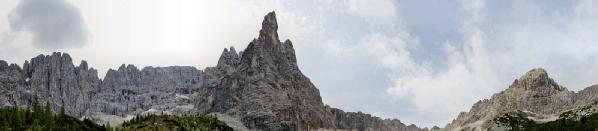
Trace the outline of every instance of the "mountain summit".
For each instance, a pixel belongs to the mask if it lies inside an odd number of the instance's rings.
[[[269,12],[264,18],[262,25],[262,29],[260,30],[260,34],[258,38],[251,41],[247,47],[243,52],[241,56],[240,66],[240,70],[260,70],[260,71],[276,73],[281,72],[285,73],[290,72],[295,72],[300,73],[298,67],[294,49],[291,41],[287,39],[287,40],[283,42],[279,41],[277,30],[278,26],[276,21],[276,17],[274,12]]]
[[[562,91],[567,89],[557,84],[553,79],[549,77],[547,72],[543,69],[541,68],[537,68],[529,71],[524,75],[520,78],[514,81],[512,85],[509,87],[521,88],[525,90],[537,90],[534,88],[546,88]]]
[[[259,37],[258,39],[266,41],[269,41],[274,42],[269,44],[280,44],[277,31],[278,30],[278,26],[276,17],[275,12],[271,12],[264,16],[264,19],[262,23],[262,27],[260,31],[259,32]]]
[[[543,68],[537,68],[529,71],[518,79],[514,80],[513,84],[503,91],[499,93],[494,94],[490,99],[486,99],[479,101],[473,105],[469,112],[461,112],[458,117],[445,127],[445,130],[508,130],[504,126],[497,118],[507,115],[525,116],[526,119],[530,119],[534,121],[541,122],[553,121],[559,117],[561,113],[591,103],[598,98],[598,86],[592,86],[576,93],[570,91],[553,80]]]

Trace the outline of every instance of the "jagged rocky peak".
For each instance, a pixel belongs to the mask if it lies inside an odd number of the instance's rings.
[[[90,94],[92,94],[98,86],[97,71],[94,69],[87,69],[87,62],[82,62],[79,67],[75,67],[69,54],[59,52],[55,52],[50,55],[39,55],[27,61],[23,65],[23,70],[18,74],[22,76],[19,81],[23,81],[21,85],[23,89],[19,91],[27,90],[27,92],[14,95],[14,101],[20,105],[27,105],[34,97],[43,98],[43,101],[52,103],[53,109],[56,110],[63,106],[68,114],[81,115],[83,111],[89,108]]]
[[[527,81],[542,80],[549,78],[548,75],[548,74],[545,69],[541,68],[537,68],[533,69],[524,74],[519,80],[523,81]]]
[[[88,67],[88,62],[83,59],[78,67],[74,66],[71,56],[68,53],[54,52],[50,55],[45,55],[41,54],[31,59],[23,64],[23,68],[24,72],[28,78],[32,77],[35,72],[40,72],[43,74],[48,70],[53,73],[59,72],[63,72],[70,73],[73,71],[78,70],[77,74],[83,72],[85,73],[90,72],[89,76],[93,78],[94,74],[97,78],[97,70]]]
[[[225,48],[224,49],[218,61],[218,62],[217,66],[219,67],[227,65],[228,66],[236,66],[239,61],[239,56],[236,51],[234,47],[231,46],[229,49]]]
[[[0,60],[0,69],[8,68],[13,69],[17,69],[21,70],[21,69],[18,65],[14,63],[10,63],[10,64],[7,62],[3,60]]]
[[[119,67],[118,71],[137,71],[138,73],[139,69],[134,65],[130,64],[123,64]]]
[[[487,129],[492,130],[498,126],[501,126],[494,119],[503,115],[515,112],[523,112],[538,120],[544,120],[553,116],[553,115],[573,107],[575,100],[575,95],[573,92],[569,92],[566,88],[557,84],[554,80],[550,78],[546,70],[540,68],[536,68],[529,71],[519,78],[515,80],[509,88],[493,95],[490,99],[477,102],[472,107],[469,112],[462,113],[445,128],[447,130],[485,130]]]
[[[18,83],[22,81],[23,80],[21,74],[22,76],[22,69],[17,65],[13,63],[9,65],[6,61],[0,60],[0,92],[2,92],[3,89],[11,89],[16,87]],[[3,103],[3,101],[6,105],[8,102],[4,102],[6,99],[4,99],[0,98],[0,105]]]
[[[122,64],[117,70],[109,69],[107,73],[104,78],[104,83],[102,84],[110,84],[115,82],[116,80],[116,83],[128,83],[128,84],[132,83],[131,81],[139,82],[140,70],[135,66],[131,64]]]
[[[279,41],[278,35],[277,32],[278,27],[275,13],[274,11],[269,13],[264,17],[264,19],[262,23],[262,29],[260,30],[260,34],[259,39],[265,40],[268,41]],[[278,43],[271,43],[274,44],[280,44]]]
[[[566,88],[559,85],[551,78],[548,75],[548,74],[545,69],[541,68],[536,68],[529,71],[524,75],[518,79],[516,79],[510,87],[513,88],[521,88],[525,90],[547,89],[554,89],[559,91],[566,90]]]
[[[84,70],[88,69],[88,65],[87,61],[83,60],[82,60],[79,66],[80,69],[86,69]]]
[[[278,36],[277,31],[278,25],[277,27],[276,17],[274,12],[269,12],[264,18],[262,23],[262,27],[259,38],[253,40],[247,47],[243,52],[241,56],[240,65],[241,70],[245,70],[249,68],[256,69],[263,71],[270,72],[279,72],[277,71],[289,72],[298,71],[298,68],[296,64],[296,58],[294,49],[290,40],[285,40],[285,42],[280,42]]]
[[[31,75],[31,72],[35,70],[37,68],[49,68],[46,66],[50,66],[50,68],[57,69],[62,66],[68,66],[75,67],[72,63],[72,59],[69,54],[65,53],[57,52],[53,52],[52,55],[43,55],[41,54],[33,58],[29,61],[25,61],[24,66],[23,64],[25,72],[26,71],[28,75]]]
[[[8,63],[6,61],[2,60],[0,60],[0,67],[4,67],[8,66]]]

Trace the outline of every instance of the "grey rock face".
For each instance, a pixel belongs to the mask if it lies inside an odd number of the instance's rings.
[[[94,68],[89,68],[86,61],[82,61],[79,66],[73,66],[72,60],[68,54],[58,53],[54,53],[48,56],[40,55],[30,60],[25,62],[23,70],[15,64],[7,65],[5,61],[0,61],[0,97],[0,105],[10,106],[17,104],[21,106],[26,106],[30,105],[34,98],[38,97],[41,103],[50,102],[54,111],[58,111],[63,106],[66,112],[72,115],[79,116],[84,116],[92,112],[99,112],[107,114],[124,116],[138,114],[148,110],[153,109],[175,114],[193,113],[193,111],[186,109],[179,110],[176,108],[192,105],[190,99],[202,84],[203,76],[203,72],[192,67],[179,66],[165,67],[146,67],[142,70],[138,70],[135,66],[131,65],[125,67],[124,65],[117,70],[110,70],[103,81],[98,78],[97,72]]]
[[[282,43],[278,40],[276,20],[274,13],[270,13],[264,19],[260,33],[260,37],[253,40],[243,52],[242,56],[237,63],[234,58],[226,60],[221,59],[217,67],[221,69],[220,72],[229,72],[216,78],[221,83],[211,86],[207,86],[209,94],[198,103],[208,103],[207,112],[221,112],[233,116],[241,118],[247,127],[251,128],[267,130],[300,130],[315,129],[325,127],[334,127],[332,119],[332,115],[326,111],[319,95],[319,92],[307,78],[301,73],[296,65],[294,50],[290,41]],[[225,68],[219,67],[234,67],[234,70],[231,72]],[[227,58],[226,49],[221,58]]]
[[[311,82],[298,68],[294,49],[291,40],[280,41],[277,32],[278,27],[275,14],[272,12],[265,16],[258,38],[251,41],[245,50],[238,54],[234,48],[224,49],[216,67],[209,67],[202,71],[193,67],[183,66],[159,67],[145,67],[141,70],[133,65],[122,65],[116,70],[110,69],[102,80],[98,79],[97,70],[88,67],[87,61],[82,61],[79,66],[74,66],[72,60],[68,54],[56,53],[47,56],[41,55],[25,62],[23,69],[14,64],[9,65],[4,61],[0,61],[0,105],[9,106],[16,104],[23,106],[30,105],[34,97],[40,97],[40,101],[52,103],[54,110],[64,107],[69,114],[82,117],[106,116],[111,119],[99,121],[114,121],[130,115],[149,113],[188,114],[218,114],[237,124],[242,123],[245,128],[261,130],[369,130],[375,131],[406,130],[423,130],[414,125],[406,125],[395,119],[383,119],[364,113],[345,112],[339,109],[329,107],[323,104],[318,90]]]
[[[345,112],[339,109],[333,108],[330,110],[333,114],[335,119],[335,125],[340,129],[349,129],[369,131],[387,130],[388,131],[404,131],[423,130],[412,124],[408,126],[404,124],[397,119],[384,119],[360,112]]]
[[[208,67],[205,69],[205,73],[204,77],[205,77],[204,81],[205,81],[204,86],[208,86],[212,87],[219,83],[221,78],[226,75],[231,75],[236,69],[238,65],[240,57],[239,56],[234,48],[235,47],[230,47],[230,51],[229,49],[224,49],[219,59],[218,63],[216,67]]]
[[[586,88],[576,93],[573,99],[574,101],[573,105],[576,106],[581,106],[589,103],[593,101],[598,100],[598,85],[593,85],[591,86]]]
[[[512,85],[507,89],[499,93],[493,95],[490,99],[486,99],[475,103],[469,112],[462,112],[458,117],[445,127],[446,130],[459,130],[464,129],[469,130],[473,129],[478,130],[485,130],[497,127],[492,120],[496,117],[510,113],[525,113],[525,115],[532,116],[538,120],[553,118],[557,117],[561,112],[572,109],[576,107],[588,104],[598,98],[598,90],[597,86],[591,86],[577,93],[569,91],[564,87],[557,84],[554,80],[550,78],[544,69],[538,68],[528,72],[520,78],[514,81]]]
[[[15,64],[12,64],[8,65],[7,61],[0,60],[0,102],[1,106],[11,106],[16,103],[13,101],[21,101],[20,98],[21,98],[19,94],[23,94],[25,89],[22,85],[24,85],[25,81],[23,78],[22,74],[22,70],[19,66]]]
[[[53,53],[52,55],[46,56],[40,55],[34,58],[29,62],[26,61],[24,65],[23,72],[28,88],[29,86],[29,91],[33,92],[35,96],[39,97],[42,102],[44,101],[52,103],[55,111],[59,110],[61,106],[64,107],[66,112],[79,116],[90,106],[91,97],[97,91],[99,80],[97,77],[97,71],[94,69],[88,69],[86,62],[82,60],[81,66],[77,67],[73,65],[71,57],[67,54],[57,53]]]
[[[94,69],[88,69],[86,61],[82,61],[80,66],[75,67],[72,63],[72,60],[68,54],[54,53],[51,55],[40,55],[24,63],[24,67],[22,70],[15,63],[8,66],[5,65],[6,62],[0,62],[1,75],[0,75],[2,95],[1,102],[5,105],[12,105],[16,104],[26,106],[30,104],[36,96],[41,103],[50,102],[56,112],[60,107],[64,107],[66,112],[79,116],[83,114],[85,110],[90,108],[91,97],[97,92],[99,81],[97,77],[97,71]]]
[[[203,72],[193,67],[176,66],[168,67],[146,67],[140,70],[133,65],[123,65],[117,70],[109,70],[101,85],[100,92],[92,98],[99,101],[94,103],[94,108],[90,111],[95,112],[102,112],[107,114],[123,116],[142,113],[151,109],[162,111],[166,111],[174,109],[178,106],[183,106],[191,104],[191,100],[185,97],[191,97],[192,93],[198,89],[202,84],[202,78]],[[187,113],[191,112],[166,112],[176,114]]]

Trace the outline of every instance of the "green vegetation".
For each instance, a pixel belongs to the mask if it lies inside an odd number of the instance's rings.
[[[44,107],[41,107],[36,97],[32,105],[31,109],[25,110],[21,109],[17,106],[13,107],[8,107],[0,108],[0,130],[31,130],[35,131],[46,130],[82,130],[91,131],[104,130],[108,130],[107,126],[101,126],[87,119],[82,121],[77,118],[67,115],[63,112],[59,114],[54,114],[51,109],[50,105],[47,102]]]
[[[535,127],[536,123],[533,121],[518,115],[519,114],[506,114],[502,116],[495,119],[496,121],[502,125],[504,125],[510,127],[512,130],[517,131],[522,131],[531,130],[532,127]]]
[[[188,130],[186,131],[195,130],[208,131],[215,130],[228,131],[232,131],[233,129],[225,124],[225,123],[219,120],[214,116],[205,115],[199,116],[193,115],[195,116],[184,116],[162,115],[149,115],[145,116],[137,116],[133,119],[122,124],[122,130],[126,131],[133,130],[166,130],[164,131],[173,130]]]
[[[135,130],[156,130],[163,131],[176,130],[189,131],[194,130],[209,131],[213,130],[232,131],[233,129],[218,119],[214,116],[184,116],[162,115],[157,115],[137,116],[133,119],[122,124],[122,127],[114,129],[109,125],[99,125],[88,119],[81,120],[75,117],[65,114],[64,108],[61,108],[60,114],[55,114],[52,110],[50,105],[47,103],[42,107],[36,98],[29,109],[22,109],[17,106],[0,108],[0,131],[15,130],[42,131],[58,130],[75,131],[90,131]]]
[[[511,127],[512,130],[517,131],[594,131],[594,130],[598,131],[598,112],[590,115],[581,117],[579,120],[566,117],[562,117],[554,121],[538,124],[533,121],[523,117],[517,116],[505,115],[496,119],[499,122],[506,126]]]

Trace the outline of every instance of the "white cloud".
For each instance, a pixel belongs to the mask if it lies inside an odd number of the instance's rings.
[[[346,0],[345,3],[347,7],[348,12],[352,13],[353,14],[364,16],[387,17],[396,17],[395,1],[391,0],[372,0],[368,1],[360,0]]]
[[[417,42],[408,42],[410,37],[390,36],[376,37],[372,40],[363,42],[365,44],[382,43],[372,50],[381,63],[392,71],[390,78],[395,82],[387,91],[397,99],[408,100],[413,105],[409,108],[427,119],[435,119],[438,126],[455,118],[459,111],[467,111],[475,101],[487,98],[493,93],[505,89],[512,80],[517,78],[531,68],[540,67],[547,68],[550,75],[563,85],[572,87],[575,91],[598,82],[592,75],[598,72],[594,67],[598,66],[598,48],[591,48],[598,45],[598,38],[592,36],[597,33],[597,11],[592,1],[580,1],[570,10],[554,14],[541,8],[533,2],[515,2],[509,6],[514,8],[513,12],[504,11],[498,13],[507,13],[506,20],[497,20],[488,16],[497,14],[488,14],[485,1],[479,0],[463,0],[461,5],[463,13],[461,32],[462,41],[450,41],[444,44],[444,51],[437,54],[446,56],[447,65],[439,69],[431,68],[429,64],[439,64],[435,62],[422,62],[418,63],[414,56],[408,55],[415,51],[405,45],[417,44]]]
[[[363,42],[363,45],[367,45],[373,54],[374,58],[378,59],[385,67],[391,70],[389,76],[393,83],[392,87],[387,89],[387,93],[391,94],[398,100],[407,100],[414,104],[410,107],[405,107],[417,113],[422,117],[433,118],[438,122],[446,122],[453,119],[453,115],[469,107],[476,100],[484,97],[485,95],[494,91],[489,85],[496,85],[497,81],[495,75],[488,62],[484,49],[483,44],[480,40],[479,32],[476,32],[469,42],[464,43],[464,48],[457,48],[450,44],[446,44],[445,50],[446,57],[448,62],[447,67],[435,73],[428,62],[417,63],[410,54],[413,49],[408,45],[418,44],[416,40],[405,35],[390,37],[378,35],[371,36]]]
[[[33,43],[37,47],[47,49],[57,49],[75,47],[79,47],[87,43],[89,36],[86,25],[78,9],[66,1],[62,0],[21,0],[13,12],[8,15],[8,19],[11,31],[8,36],[7,34],[2,43],[8,43],[12,42],[13,37],[21,31],[26,31],[32,35]]]

